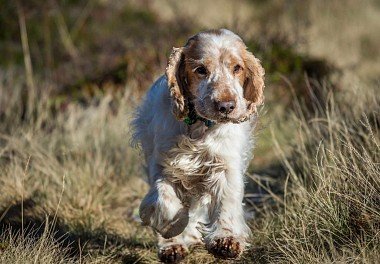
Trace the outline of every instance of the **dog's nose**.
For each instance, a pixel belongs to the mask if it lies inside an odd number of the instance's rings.
[[[235,101],[221,101],[223,102],[218,102],[217,105],[219,112],[226,114],[228,114],[232,112],[235,108]]]

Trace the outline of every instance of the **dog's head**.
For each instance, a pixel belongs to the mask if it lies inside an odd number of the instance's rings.
[[[185,46],[180,48],[173,48],[166,71],[173,107],[173,112],[180,121],[188,115],[188,106],[192,103],[197,114],[202,117],[220,123],[245,121],[250,115],[256,111],[256,107],[263,103],[264,71],[259,60],[249,51],[239,36],[225,29],[202,32],[190,38]]]

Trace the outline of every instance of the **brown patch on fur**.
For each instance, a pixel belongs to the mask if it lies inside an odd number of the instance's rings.
[[[176,245],[172,245],[159,250],[158,255],[159,258],[161,262],[166,263],[177,263],[184,259],[188,252],[186,248],[182,245],[178,244]]]
[[[168,60],[166,71],[170,93],[172,100],[172,110],[177,119],[182,120],[187,116],[188,112],[187,105],[187,101],[191,99],[195,94],[195,91],[197,87],[194,83],[195,75],[192,71],[192,68],[199,65],[193,62],[202,58],[202,54],[197,44],[199,39],[197,34],[189,39],[184,47],[178,48],[173,48]]]
[[[235,56],[227,49],[222,49],[224,50],[220,50],[221,54],[219,59],[221,64],[227,64],[230,71],[234,76],[239,78],[239,82],[243,87],[244,81],[243,71],[241,70],[235,73],[234,70],[235,66],[238,65],[242,67],[243,70],[243,66],[244,62],[240,59]],[[236,97],[231,91],[225,84],[226,81],[220,80],[216,86],[215,84],[215,89],[220,89],[221,91],[218,96],[217,101],[223,102],[234,101],[236,102]]]
[[[234,259],[238,257],[241,253],[242,251],[241,246],[239,241],[232,237],[224,237],[226,238],[221,238],[217,239],[210,244],[207,248],[210,253],[214,255],[214,257],[222,259]]]
[[[225,89],[220,93],[219,94],[219,95],[217,99],[220,103],[221,102],[236,101],[235,95],[233,95],[231,91],[226,89]]]
[[[250,51],[244,50],[243,53],[243,57],[245,66],[245,70],[244,91],[244,95],[245,99],[251,102],[256,106],[262,105],[264,98],[263,91],[265,86],[264,82],[264,78],[265,72],[259,61]]]
[[[183,95],[185,87],[184,64],[184,59],[183,48],[173,48],[172,52],[169,58],[168,64],[166,70],[166,75],[170,92],[170,95],[172,99],[172,109],[173,113],[179,120],[183,120],[187,115],[188,111],[184,95]]]
[[[239,65],[242,67],[244,67],[244,62],[240,56],[238,57],[235,56],[231,53],[229,49],[225,49],[225,48],[220,50],[220,57],[219,59],[221,63],[225,63],[228,64],[230,69],[231,73],[234,73],[234,66]],[[242,46],[243,49],[246,47],[239,42],[238,41],[237,45]],[[242,54],[244,54],[243,52]],[[239,73],[241,73],[240,71]]]

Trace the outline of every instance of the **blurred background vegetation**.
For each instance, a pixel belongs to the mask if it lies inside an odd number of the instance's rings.
[[[379,74],[378,56],[379,31],[379,4],[375,1],[362,1],[359,6],[355,0],[347,0],[344,4],[340,1],[280,1],[276,0],[264,1],[222,1],[216,4],[211,1],[197,1],[189,3],[178,3],[178,1],[155,1],[151,0],[137,1],[42,1],[33,0],[29,1],[1,1],[0,40],[0,61],[3,68],[13,67],[18,68],[23,67],[25,56],[30,54],[33,74],[51,79],[59,89],[73,91],[79,86],[90,84],[101,86],[107,83],[138,85],[138,90],[144,90],[161,73],[171,46],[182,46],[188,37],[203,29],[226,27],[240,34],[249,46],[263,62],[268,74],[268,82],[277,82],[282,75],[292,79],[302,78],[305,71],[309,76],[321,79],[331,74],[334,68],[349,70],[371,79],[376,79]],[[20,39],[25,34],[25,49]]]
[[[298,96],[307,101],[314,97],[324,100],[315,85],[327,81],[332,89],[347,90],[346,84],[356,82],[359,77],[367,84],[376,83],[380,74],[379,50],[380,38],[380,6],[376,1],[362,1],[359,6],[355,0],[346,1],[343,5],[342,1],[281,1],[277,0],[263,1],[221,1],[216,4],[211,1],[197,1],[189,3],[174,1],[106,1],[40,1],[0,1],[0,64],[3,69],[11,69],[27,76],[27,86],[33,90],[37,79],[47,80],[52,83],[49,90],[53,95],[50,103],[56,107],[63,106],[73,101],[87,102],[97,96],[127,89],[138,99],[158,76],[162,74],[171,46],[182,46],[189,36],[204,29],[226,27],[241,35],[249,47],[262,62],[266,70],[268,109],[279,108],[278,113],[284,112],[283,106],[290,107],[292,94],[289,90],[289,82]],[[31,101],[35,91],[24,95]],[[305,76],[314,79],[307,83],[303,80]]]
[[[154,80],[163,74],[171,47],[183,46],[188,38],[199,31],[214,28],[228,28],[241,36],[251,51],[261,60],[266,72],[266,102],[261,114],[255,157],[248,171],[247,208],[253,218],[254,246],[240,261],[244,263],[281,261],[290,263],[307,262],[361,261],[371,263],[380,257],[379,238],[380,216],[379,145],[380,3],[375,0],[293,0],[225,0],[215,1],[135,0],[123,1],[101,0],[24,0],[12,1],[0,0],[0,260],[7,264],[45,258],[39,263],[96,262],[150,263],[156,260],[153,234],[150,230],[140,227],[137,221],[136,209],[147,187],[143,180],[138,152],[129,147],[129,119],[134,108]],[[213,259],[203,251],[188,259],[188,263],[213,263]],[[27,226],[29,231],[23,236],[18,236]]]

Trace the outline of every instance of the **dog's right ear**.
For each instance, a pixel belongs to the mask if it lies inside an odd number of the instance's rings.
[[[170,96],[172,100],[172,110],[174,114],[178,120],[183,120],[188,114],[188,110],[186,102],[184,95],[184,91],[186,83],[185,76],[184,59],[183,48],[173,48],[169,58],[166,70],[166,75],[168,82],[168,87],[170,92]]]

